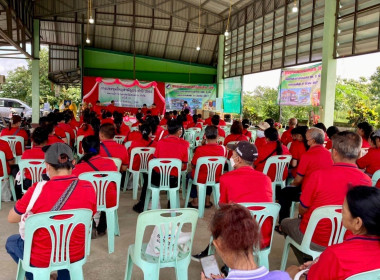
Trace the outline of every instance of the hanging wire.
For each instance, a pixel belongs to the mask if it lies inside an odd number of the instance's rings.
[[[232,0],[230,0],[230,2],[229,13],[226,27],[225,36],[228,36],[229,35],[228,31],[230,19],[232,6]]]
[[[198,51],[200,51],[200,32],[201,16],[201,0],[199,2],[199,9],[198,24],[198,41],[196,49]]]

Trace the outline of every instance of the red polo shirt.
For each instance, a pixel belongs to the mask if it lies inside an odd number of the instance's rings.
[[[218,126],[217,128],[218,130],[218,136],[223,137],[227,136],[225,135],[225,131]],[[233,141],[235,140],[230,140]]]
[[[112,118],[110,117],[111,118],[106,118],[101,120],[101,125],[108,123],[113,124],[114,124],[114,122]]]
[[[159,109],[157,108],[151,108],[151,115],[154,116],[158,116],[159,114]]]
[[[376,171],[380,169],[380,148],[369,148],[367,154],[357,160],[357,164],[359,168],[364,169],[367,174],[373,175]]]
[[[281,137],[281,141],[283,144],[283,145],[287,146],[288,144],[288,143],[292,142],[293,139],[292,138],[291,131],[294,129],[292,128],[287,129],[289,130],[284,131]]]
[[[193,121],[193,119],[191,115],[189,114],[187,115],[186,116],[186,120],[188,123],[192,123]]]
[[[102,157],[98,155],[93,157],[88,161],[92,164],[100,171],[118,171],[117,167],[112,159]],[[106,207],[112,207],[116,205],[117,193],[116,188],[116,184],[112,181],[107,188],[106,193]],[[82,173],[89,172],[93,172],[98,171],[95,169],[86,162],[82,161],[76,165],[72,171],[72,175],[79,177]]]
[[[10,167],[8,161],[14,159],[13,153],[7,141],[0,139],[0,151],[4,152],[6,161],[7,169],[7,173],[10,174]],[[0,171],[0,177],[4,176],[3,172],[3,168],[1,166]]]
[[[273,202],[272,197],[272,187],[270,178],[262,173],[255,170],[249,166],[245,166],[223,174],[220,178],[220,198],[219,203],[246,203]],[[272,228],[272,221],[265,220],[262,229],[262,234],[263,238],[261,248],[269,247]]]
[[[69,124],[72,129],[77,129],[75,128],[79,127],[80,123],[74,118],[70,120],[68,124]]]
[[[245,136],[250,140],[252,136],[252,133],[246,129],[243,129],[243,135]]]
[[[73,180],[77,179],[77,177],[72,175],[65,176],[57,176],[53,178],[44,185],[42,191],[31,210],[32,213],[36,214],[45,212],[49,212]],[[71,195],[66,202],[62,209],[63,210],[78,209],[83,208],[92,210],[95,215],[97,208],[95,191],[91,183],[80,180]],[[36,231],[33,239],[31,257],[31,265],[38,267],[47,267],[49,264],[51,252],[51,246],[50,235],[44,228]],[[82,226],[75,227],[75,229],[70,241],[70,258],[71,262],[75,262],[83,258],[85,245],[84,244],[85,232]],[[14,209],[16,213],[20,215],[24,214],[37,184],[36,182],[28,190],[21,199],[17,201]]]
[[[167,121],[169,121],[165,118],[164,118],[160,121],[159,125],[163,126],[161,125],[167,125]]]
[[[266,138],[264,137],[260,137],[262,138],[256,138],[255,143],[254,143],[257,148],[260,146],[268,144],[267,143]]]
[[[341,163],[337,163],[330,167],[314,171],[303,184],[303,188],[300,199],[301,205],[305,208],[307,208],[307,212],[303,215],[300,226],[300,231],[304,234],[312,212],[318,207],[330,205],[342,205],[347,192],[350,187],[361,185],[368,186],[372,185],[371,179],[365,174],[354,164]],[[312,241],[317,244],[324,246],[327,246],[329,240],[331,229],[330,221],[321,221],[316,228]]]
[[[63,139],[64,138],[66,138],[65,130],[61,127],[58,125],[56,126],[55,126],[54,130],[54,134]]]
[[[331,153],[321,145],[315,145],[317,146],[310,147],[308,151],[307,151],[302,155],[299,163],[297,169],[297,175],[304,177],[304,182],[307,178],[307,177],[315,171],[324,168],[332,166],[333,162],[331,157]]]
[[[122,160],[122,165],[128,165],[128,154],[126,149],[124,145],[120,144],[119,144],[115,141],[111,139],[108,139],[101,142],[105,145],[105,146],[112,157],[118,158]],[[102,144],[100,146],[100,150],[99,155],[103,157],[110,157],[105,150]]]
[[[343,280],[353,275],[364,272],[380,268],[380,237],[357,236],[353,236],[342,243],[330,246],[320,255],[318,262],[311,266],[307,278],[309,280]]]
[[[221,118],[219,122],[219,125],[222,126],[226,126],[226,122]]]
[[[198,122],[197,123],[191,122],[188,124],[188,128],[193,128],[194,127],[202,129],[202,124]]]
[[[140,131],[133,131],[129,133],[127,139],[127,141],[137,141],[142,139],[142,135]]]
[[[258,147],[258,157],[254,163],[255,169],[256,170],[262,172],[263,172],[265,165],[267,159],[271,156],[277,155],[276,150],[277,146],[277,142],[275,141],[271,141],[266,144],[267,145],[262,145]],[[268,170],[268,175],[271,179],[273,181],[275,180],[276,174],[276,167],[273,163]],[[290,155],[290,153],[286,146],[282,145],[282,155]],[[284,181],[288,175],[288,169],[287,167],[284,171],[283,177]]]
[[[58,142],[59,143],[64,143],[64,141],[56,135],[54,134],[55,135],[50,135],[48,136],[48,140],[47,145],[51,145]]]
[[[146,141],[145,139],[141,138],[141,139],[133,141],[132,142],[130,147],[128,150],[128,162],[130,162],[131,152],[133,148],[152,147],[156,147],[157,145],[157,141],[153,140]],[[137,171],[138,169],[139,171],[140,163],[140,156],[137,155],[134,157],[132,169]],[[152,156],[149,160],[154,157]]]
[[[106,110],[112,113],[116,110],[116,106],[112,104],[109,104],[106,108]]]
[[[327,150],[333,149],[332,148],[332,142],[329,138],[329,140],[327,140],[325,147]]]
[[[197,162],[200,157],[221,156],[225,157],[226,153],[226,149],[224,146],[216,144],[207,144],[202,146],[198,146],[195,150],[193,158],[191,162],[192,166],[192,171],[191,176],[193,179],[195,174],[196,164]],[[204,183],[206,182],[208,169],[204,164],[200,168],[198,176],[198,183]],[[216,171],[216,182],[219,182],[219,178],[222,172],[222,166],[220,166]]]
[[[94,105],[93,107],[93,111],[99,116],[101,115],[102,106]]]
[[[155,137],[154,139],[157,141],[161,140],[164,137],[165,131],[161,126],[157,126],[157,129],[154,135]]]
[[[84,130],[84,126],[83,123],[79,129],[78,128],[77,136],[81,136],[83,135],[85,137],[94,135],[94,131],[92,126],[89,124],[87,124],[87,128],[88,129]]]
[[[24,129],[20,129],[15,127],[10,128],[12,129],[5,128],[2,130],[0,136],[19,136],[23,137],[25,142],[28,141],[29,136],[28,135]],[[16,155],[18,156],[22,155],[22,148],[20,143],[16,144]],[[18,130],[19,130],[18,133],[17,131]],[[17,132],[17,134],[15,134],[16,132]]]
[[[292,143],[289,150],[292,156],[292,160],[297,160],[297,166],[292,168],[291,171],[293,178],[295,178],[297,174],[297,169],[300,162],[301,157],[305,152],[306,154],[306,149],[304,143],[300,141],[296,140],[295,140],[290,143]]]
[[[231,134],[227,136],[224,141],[224,146],[227,146],[228,143],[234,141],[248,141],[247,137],[241,134]],[[232,151],[229,151],[228,154],[228,160],[232,155]],[[219,131],[219,128],[218,129]]]
[[[169,135],[157,142],[156,150],[154,154],[154,158],[171,158],[180,159],[184,165],[188,163],[188,153],[189,143],[183,139],[173,135]],[[177,170],[173,168],[170,174],[170,175],[174,176],[178,176],[177,171]]]
[[[63,129],[65,133],[69,133],[70,137],[70,145],[73,145],[75,136],[74,132],[70,125],[65,123],[59,123],[57,126]]]
[[[33,148],[26,150],[25,151],[22,156],[21,159],[44,159],[45,155],[46,154],[42,151],[42,147],[36,146],[33,147]],[[25,169],[25,178],[32,180],[31,179],[31,175],[28,169]]]
[[[212,125],[211,118],[212,120],[212,117],[210,117],[208,118],[204,121],[205,126],[206,125]]]
[[[368,141],[362,137],[362,147],[360,148],[370,148],[371,147]]]

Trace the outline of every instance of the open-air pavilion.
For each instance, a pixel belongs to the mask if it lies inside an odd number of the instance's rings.
[[[0,58],[32,59],[33,123],[39,123],[39,50],[41,45],[49,45],[49,80],[58,85],[82,85],[82,97],[85,93],[83,81],[88,77],[116,78],[149,81],[187,83],[191,84],[216,83],[218,87],[217,97],[223,98],[223,79],[304,64],[322,62],[321,103],[321,121],[329,127],[333,122],[337,59],[380,51],[380,4],[377,0],[178,0],[0,0]],[[131,193],[122,194],[119,212],[122,237],[116,239],[116,252],[110,256],[106,251],[106,240],[95,240],[92,254],[85,268],[86,279],[105,279],[109,277],[121,279],[124,275],[127,248],[134,240],[137,215],[132,214]],[[203,249],[209,238],[207,223],[212,214],[209,209],[204,219],[200,219],[193,250],[197,252]],[[0,253],[2,275],[0,279],[9,279],[16,275],[16,266],[3,249]],[[283,246],[283,238],[275,234],[274,248],[270,257],[271,269],[278,269]],[[17,233],[17,225],[0,227],[0,240],[3,245],[8,234]],[[200,268],[196,262],[190,265],[189,279],[198,279]],[[1,220],[6,224],[6,214],[13,205],[7,204],[0,213]],[[161,279],[174,279],[172,272],[161,275]],[[142,279],[142,274],[135,273],[133,279]],[[290,257],[289,262],[295,263],[295,259]]]

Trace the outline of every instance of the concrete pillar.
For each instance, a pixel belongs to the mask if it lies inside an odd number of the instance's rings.
[[[224,35],[219,35],[219,42],[218,55],[217,74],[217,78],[218,90],[217,97],[219,98],[223,98],[223,87],[224,67]]]
[[[40,39],[39,35],[40,31],[40,21],[35,19],[33,21],[33,43],[32,47],[33,51],[32,70],[32,123],[38,123],[40,114],[40,78],[39,74],[40,70],[40,58],[39,54],[40,48]]]
[[[320,111],[321,121],[328,127],[333,125],[334,117],[335,89],[336,87],[336,67],[337,63],[333,56],[334,50],[334,45],[335,21],[336,5],[336,1],[325,0],[324,23],[323,38],[322,61],[321,93],[320,98],[321,107]]]

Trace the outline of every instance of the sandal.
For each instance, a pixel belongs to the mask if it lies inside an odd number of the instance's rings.
[[[212,207],[213,205],[213,204],[211,201],[209,205],[205,205],[205,208],[208,209]]]
[[[275,226],[275,231],[281,235],[284,235],[284,232],[280,229],[280,225],[276,225],[278,226]]]

